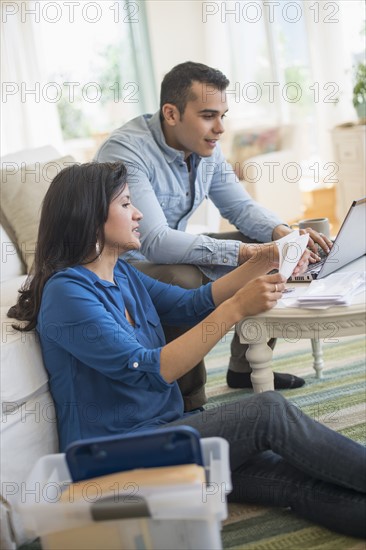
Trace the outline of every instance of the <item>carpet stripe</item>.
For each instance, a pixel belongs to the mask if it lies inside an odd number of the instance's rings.
[[[314,525],[292,514],[286,510],[269,510],[268,512],[256,517],[223,527],[223,540],[224,548],[252,550],[281,550],[314,549],[319,548],[326,550],[346,550],[360,544],[360,539],[339,535],[319,526]]]
[[[366,394],[365,337],[348,337],[333,343],[324,343],[323,348],[323,357],[325,364],[322,379],[317,379],[312,365],[313,359],[309,340],[303,340],[293,344],[279,339],[274,352],[274,370],[281,372],[289,372],[306,378],[306,385],[296,390],[282,391],[283,395],[303,412],[333,429],[361,443],[366,444]],[[354,538],[340,535],[306,521],[287,510],[266,508],[253,505],[229,504],[230,515],[224,525],[222,533],[224,549],[242,550],[366,550],[364,542]],[[231,335],[216,346],[206,358],[208,380],[206,388],[209,399],[208,408],[223,402],[229,404],[241,397],[247,398],[252,395],[252,390],[232,390],[226,386],[226,374],[230,351]]]

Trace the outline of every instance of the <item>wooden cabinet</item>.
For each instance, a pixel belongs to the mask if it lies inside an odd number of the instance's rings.
[[[337,127],[332,130],[332,138],[334,150],[335,160],[338,166],[337,199],[337,215],[340,222],[342,222],[353,200],[358,199],[366,195],[366,161],[365,156],[366,138],[366,125],[355,125],[348,127]]]

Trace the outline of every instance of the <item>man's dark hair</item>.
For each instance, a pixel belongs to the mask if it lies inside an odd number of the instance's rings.
[[[189,61],[175,66],[165,76],[161,84],[160,103],[160,111],[162,117],[162,108],[165,103],[173,103],[177,108],[182,116],[184,112],[188,101],[196,99],[191,92],[191,87],[194,81],[205,83],[221,91],[225,90],[229,84],[227,77],[220,71],[203,64]]]

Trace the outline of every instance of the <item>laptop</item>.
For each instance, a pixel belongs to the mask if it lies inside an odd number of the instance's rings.
[[[310,264],[307,270],[302,275],[292,276],[287,280],[290,282],[304,282],[313,280],[323,278],[366,254],[366,197],[353,201],[347,214],[335,239],[330,253],[327,255],[322,251],[324,256],[320,261],[315,264]]]

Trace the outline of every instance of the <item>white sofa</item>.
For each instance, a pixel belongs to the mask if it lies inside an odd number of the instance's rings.
[[[1,536],[0,545],[3,550],[11,550],[28,540],[17,510],[17,502],[26,500],[30,491],[37,491],[38,487],[28,487],[25,483],[26,478],[37,459],[46,454],[58,452],[58,442],[54,407],[48,386],[48,377],[43,365],[40,347],[35,332],[19,332],[12,327],[14,321],[7,316],[8,307],[15,304],[18,290],[26,278],[26,273],[32,260],[35,241],[35,232],[38,225],[39,207],[45,191],[55,172],[71,161],[70,157],[59,158],[60,154],[49,146],[10,155],[1,159],[2,178],[1,183],[1,222],[1,244],[1,400],[2,411],[1,422]],[[20,216],[20,209],[26,213]]]

